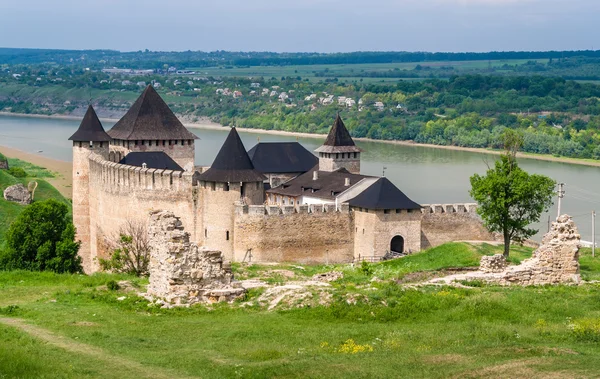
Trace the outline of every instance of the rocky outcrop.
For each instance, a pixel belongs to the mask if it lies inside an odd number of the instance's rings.
[[[150,275],[148,289],[148,295],[158,298],[172,305],[179,305],[192,304],[200,302],[207,303],[231,301],[244,295],[245,289],[232,283],[232,273],[229,265],[224,262],[221,252],[202,248],[191,242],[189,233],[185,232],[181,222],[172,212],[164,211],[157,211],[151,213],[148,229],[151,252],[149,267]]]
[[[28,190],[23,184],[17,184],[7,187],[4,191],[4,198],[8,201],[15,202],[24,205],[29,205],[32,201],[31,193]]]
[[[5,170],[9,169],[8,160],[5,158],[1,156],[0,157],[0,169],[5,169]]]

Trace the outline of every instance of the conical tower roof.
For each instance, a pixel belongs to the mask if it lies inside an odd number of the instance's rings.
[[[360,152],[363,150],[356,146],[349,132],[345,126],[339,114],[338,113],[331,129],[323,145],[316,150],[316,152],[334,153],[353,152]]]
[[[87,110],[78,129],[69,139],[69,140],[81,142],[99,141],[100,142],[106,141],[110,141],[111,137],[106,133],[95,111],[91,105],[89,105]]]
[[[148,85],[144,91],[128,111],[113,127],[108,133],[113,139],[126,140],[183,140],[198,139],[195,135],[187,130],[152,86]]]
[[[370,209],[412,209],[419,209],[422,207],[410,199],[388,179],[385,177],[381,177],[370,186],[353,199],[349,200],[349,204],[354,207],[358,207]]]
[[[199,176],[199,180],[213,182],[252,182],[263,181],[265,178],[261,173],[254,169],[253,165],[235,127],[231,130],[210,168]]]

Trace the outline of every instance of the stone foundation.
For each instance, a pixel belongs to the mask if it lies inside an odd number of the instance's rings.
[[[150,281],[148,288],[148,295],[162,299],[169,304],[176,305],[232,301],[245,294],[244,289],[232,283],[232,273],[229,265],[224,263],[223,257],[220,251],[202,249],[196,244],[190,242],[190,234],[184,231],[181,221],[172,212],[164,211],[155,211],[150,214],[149,231],[149,242],[152,250],[149,267]]]

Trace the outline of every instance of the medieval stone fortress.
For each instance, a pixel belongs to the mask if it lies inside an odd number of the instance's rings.
[[[253,262],[342,263],[363,260],[375,261],[387,256],[408,254],[451,241],[464,240],[489,240],[493,238],[483,226],[472,204],[421,205],[410,199],[387,178],[360,174],[361,149],[355,144],[338,114],[323,145],[316,150],[317,157],[298,143],[259,143],[247,152],[235,128],[231,130],[210,168],[195,166],[195,140],[199,138],[186,129],[152,87],[148,86],[124,116],[107,133],[90,105],[78,129],[70,138],[73,142],[73,219],[81,245],[80,252],[86,272],[98,271],[98,258],[109,256],[106,240],[128,221],[148,221],[150,211],[168,211],[177,216],[194,244],[222,253],[226,261]]]

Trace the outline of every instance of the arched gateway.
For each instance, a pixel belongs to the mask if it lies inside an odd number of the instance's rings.
[[[403,253],[404,251],[404,239],[402,236],[398,235],[392,238],[390,245],[390,252],[395,253]]]

